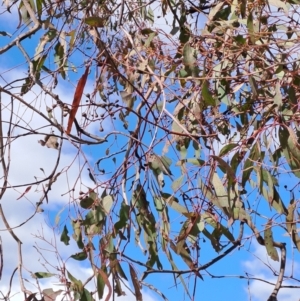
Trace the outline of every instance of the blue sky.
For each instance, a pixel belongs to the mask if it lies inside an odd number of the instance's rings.
[[[210,268],[209,272],[214,276],[230,275],[230,277],[220,279],[212,278],[203,271],[204,281],[197,281],[197,298],[216,300],[231,300],[233,296],[238,300],[250,300],[249,291],[253,301],[266,300],[272,289],[268,284],[256,281],[251,281],[249,287],[246,280],[239,279],[233,276],[245,275],[245,271],[252,275],[274,282],[275,278],[268,267],[262,264],[258,258],[278,268],[278,264],[270,260],[267,256],[265,248],[258,246],[254,238],[248,240],[240,250],[236,250],[231,254]],[[59,240],[58,229],[53,225],[53,221],[60,210],[65,208],[60,218],[60,226],[64,225],[67,218],[75,215],[72,206],[68,205],[70,200],[66,195],[67,190],[75,183],[78,172],[84,161],[83,156],[73,162],[73,158],[76,153],[76,149],[66,141],[62,153],[62,162],[60,167],[65,173],[54,186],[49,196],[49,205],[42,206],[45,211],[27,224],[25,228],[21,228],[16,230],[23,239],[25,263],[30,272],[43,271],[44,267],[41,263],[35,263],[35,259],[42,256],[31,247],[36,243],[48,250],[46,259],[55,258],[53,246],[38,237],[46,237],[53,243],[56,236],[57,246],[63,257],[62,263],[70,255],[79,251],[74,241],[66,248]],[[40,168],[49,173],[56,156],[56,150],[43,148],[36,142],[36,137],[16,140],[12,152],[12,163],[11,180],[13,184],[22,183],[29,178],[33,180],[35,176],[43,176]],[[31,214],[39,195],[32,190],[24,199],[16,201],[23,189],[8,192],[3,201],[3,205],[10,219],[10,225],[19,225],[21,216],[22,221]],[[0,56],[1,84],[18,77],[23,73],[25,77],[27,67],[19,50],[14,47],[7,54]],[[154,274],[145,279],[166,294],[169,300],[184,300],[184,291],[178,278],[176,289],[172,276],[163,274]],[[7,285],[11,272],[11,267],[15,266],[15,245],[5,231],[2,236],[5,257],[4,276],[0,288]],[[59,78],[59,83],[54,92],[63,96],[65,102],[72,103],[76,82],[84,71],[78,68],[78,74],[69,73],[70,81]],[[74,275],[84,280],[90,275],[91,271],[85,262],[80,263],[80,270],[78,271],[78,262],[68,258],[66,265]],[[99,157],[104,156],[107,146],[100,145],[82,147],[92,167]],[[34,87],[34,93],[29,93],[24,98],[45,110],[45,105],[51,106],[51,100],[40,93],[38,89]],[[200,260],[202,265],[218,255],[211,247],[210,243],[207,238],[205,242],[201,241]],[[0,30],[6,30],[11,33],[18,21],[15,12],[8,18],[0,19]],[[276,240],[287,242],[287,247],[289,260],[287,268],[291,270],[293,266],[291,259],[293,247],[289,238],[283,236],[283,232],[277,231],[273,234]],[[250,202],[257,204],[265,214],[269,215],[269,207],[265,200],[260,200],[254,191],[250,196]],[[178,220],[185,220],[170,208],[170,218],[174,237],[179,233]],[[90,180],[85,166],[82,173],[82,185],[76,186],[75,197],[77,192],[85,186],[92,188],[93,184]],[[40,36],[36,36],[21,44],[33,55]],[[39,127],[41,121],[37,116],[32,117],[21,105],[20,110],[24,116],[24,120],[32,120],[33,127]],[[146,260],[140,249],[131,245],[125,252],[133,255],[138,260]],[[284,185],[291,187],[297,183],[297,179],[292,179],[284,175],[280,180],[281,191],[285,191]],[[290,289],[287,293],[283,290],[280,294],[283,300],[294,300],[299,292]],[[173,160],[172,169],[175,178],[180,176],[179,168],[174,168],[177,158],[171,148],[167,155]],[[96,126],[90,130],[102,136],[112,130],[111,122],[105,122],[104,133],[99,133]],[[299,255],[295,251],[294,276],[299,277]],[[156,294],[145,289],[147,300],[161,300]],[[101,166],[106,171],[114,167],[112,160]],[[44,286],[52,286],[58,289],[51,278],[46,280]],[[6,37],[0,37],[0,47],[4,46],[10,38]],[[124,126],[117,119],[114,123],[117,130],[121,130]],[[190,276],[188,283],[192,291],[194,283],[194,276]],[[178,267],[184,269],[188,268],[178,257]],[[258,223],[260,230],[264,229],[265,220],[261,219]],[[159,153],[163,147],[164,143],[160,143],[155,150]],[[91,81],[88,81],[86,91],[92,90]],[[170,268],[165,258],[162,262],[164,267]],[[289,201],[289,194],[286,190],[286,207]],[[122,264],[128,276],[128,264]],[[166,179],[166,187],[170,187],[170,179]],[[75,63],[80,59],[80,55],[74,58]],[[171,193],[171,188],[167,188],[163,191]],[[105,181],[105,178],[98,177],[100,181]],[[122,154],[116,158],[121,161]],[[115,147],[111,152],[120,150]],[[10,99],[3,99],[8,104]],[[16,298],[23,298],[19,294]],[[72,227],[68,226],[70,233]],[[45,226],[44,221],[50,226]],[[70,166],[68,170],[64,168]],[[18,212],[16,216],[16,207]]]

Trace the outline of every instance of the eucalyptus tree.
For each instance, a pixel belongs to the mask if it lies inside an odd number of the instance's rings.
[[[229,256],[238,265],[240,258],[233,250],[248,251],[254,242],[265,246],[265,252],[271,260],[280,262],[279,268],[274,270],[268,261],[264,262],[276,277],[276,282],[271,284],[269,300],[276,300],[281,288],[299,288],[300,279],[286,270],[287,252],[300,251],[300,239],[297,233],[300,166],[299,91],[299,0],[185,1],[162,0],[142,1],[78,1],[22,0],[2,2],[2,18],[18,18],[14,28],[8,24],[3,27],[0,52],[3,63],[1,70],[1,151],[2,180],[0,197],[3,203],[11,201],[4,197],[11,190],[23,191],[18,198],[25,198],[31,188],[35,187],[35,195],[29,201],[38,199],[30,217],[18,225],[25,228],[28,221],[35,218],[51,205],[50,192],[71,175],[67,171],[79,162],[78,173],[64,190],[70,201],[56,212],[56,218],[52,225],[58,238],[54,245],[58,263],[44,261],[45,270],[32,273],[38,284],[41,277],[59,280],[64,294],[70,299],[91,300],[98,298],[108,300],[123,295],[126,287],[130,286],[136,300],[143,300],[143,288],[151,289],[166,301],[171,291],[157,282],[152,275],[162,275],[191,299],[201,296],[205,287],[197,288],[198,281],[223,277],[231,273],[220,263]],[[40,143],[40,149],[49,148],[57,153],[51,171],[33,181],[27,178],[15,185],[11,181],[14,175],[9,168],[14,159],[10,154],[19,138],[33,137]],[[39,291],[45,300],[57,297],[52,288],[29,291],[24,280],[26,273],[21,255],[18,264],[20,288],[28,300],[40,298],[34,294]],[[67,270],[69,263],[90,266],[91,276],[85,279]],[[17,236],[5,211],[0,207],[3,223],[21,252],[21,238]],[[72,101],[68,101],[58,87],[71,86]],[[61,159],[66,151],[75,156],[70,166]],[[69,256],[61,255],[56,246],[63,243]],[[255,279],[246,273],[236,277],[250,281]],[[77,251],[67,249],[70,241],[76,242]],[[221,268],[219,276],[210,271],[219,264]],[[32,126],[32,116],[38,116],[39,126]],[[19,79],[9,75],[21,69]],[[8,300],[12,293],[10,288],[3,294]],[[7,63],[14,57],[19,63]]]

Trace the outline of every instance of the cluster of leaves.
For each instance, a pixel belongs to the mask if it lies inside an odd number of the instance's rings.
[[[77,261],[88,260],[97,280],[98,298],[103,298],[104,287],[108,286],[110,296],[112,288],[108,279],[112,275],[115,293],[122,295],[121,279],[129,281],[124,270],[125,261],[129,263],[129,271],[137,300],[142,300],[140,285],[148,275],[165,269],[165,261],[171,268],[170,274],[178,275],[187,295],[193,299],[182,275],[188,273],[202,279],[201,271],[206,270],[248,239],[243,230],[245,225],[260,244],[265,245],[267,254],[274,260],[279,261],[277,249],[281,251],[281,264],[285,262],[285,243],[274,241],[272,232],[273,221],[290,235],[295,246],[300,252],[300,239],[296,231],[297,188],[300,176],[300,139],[298,98],[300,94],[298,24],[296,20],[298,0],[240,1],[153,1],[146,5],[141,2],[87,1],[51,2],[21,0],[19,6],[20,22],[29,25],[29,31],[16,39],[22,40],[43,29],[35,54],[28,62],[29,72],[20,92],[22,97],[37,84],[57,102],[53,108],[47,108],[48,117],[43,115],[49,124],[79,147],[83,145],[107,145],[90,176],[96,187],[79,196],[75,216],[71,222],[72,236],[81,251],[70,256]],[[77,85],[73,103],[67,104],[52,92],[58,81],[69,79],[74,71],[84,66],[85,70]],[[66,277],[72,284],[68,289],[75,291],[75,299],[90,300],[94,298],[77,278],[68,273]],[[118,130],[101,137],[87,130],[90,124],[102,122],[109,119]],[[200,245],[207,238],[216,254],[209,262],[200,262]],[[291,196],[290,206],[285,203],[286,190],[279,186],[280,180],[289,173],[296,183],[289,191]],[[155,17],[172,18],[172,28],[170,34],[156,28]],[[114,167],[106,183],[106,188],[99,198],[100,176],[113,161]],[[138,262],[129,250],[134,232],[136,245],[148,258]],[[88,98],[87,108],[78,122],[78,111],[83,94]],[[41,144],[60,149],[56,136],[48,136]],[[86,91],[85,86],[90,71],[95,72],[93,91]],[[68,118],[67,128],[53,117],[60,108],[62,116]],[[60,239],[68,246],[70,238],[65,224]],[[252,220],[265,221],[264,238],[260,235],[261,230]],[[253,192],[270,207],[258,206]],[[45,85],[43,79],[46,75],[51,77],[51,84]],[[0,54],[8,51],[13,45],[0,49]],[[234,235],[237,222],[240,228],[238,236]],[[283,280],[284,273],[278,277],[279,288]],[[79,60],[85,61],[85,65],[73,65]],[[100,107],[104,113],[99,117],[96,112]],[[200,31],[199,24],[205,19],[206,23]],[[142,269],[142,276],[138,278],[136,270]],[[72,125],[76,126],[77,135],[72,132]],[[273,292],[274,299],[278,292],[277,285]],[[178,220],[175,224],[170,222],[174,218]],[[95,252],[100,259],[95,261]],[[187,268],[182,268],[181,259]]]

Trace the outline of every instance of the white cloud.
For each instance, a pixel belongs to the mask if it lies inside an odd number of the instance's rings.
[[[278,271],[281,263],[270,260],[264,247],[255,243],[253,255],[251,259],[243,262],[244,270],[248,273],[249,277],[253,277],[267,281],[272,283],[276,283],[277,278],[272,271],[268,266],[272,267],[273,270]],[[251,280],[249,287],[245,287],[244,290],[251,294],[252,301],[264,301],[268,299],[273,290],[274,286],[258,280]],[[278,296],[278,300],[283,301],[299,301],[300,289],[282,288],[279,292]],[[286,268],[285,275],[291,275],[293,266],[293,272],[295,276],[299,275],[299,263],[288,258],[287,257],[286,264]],[[291,285],[298,285],[298,283],[290,280],[285,280],[282,284],[286,286]]]

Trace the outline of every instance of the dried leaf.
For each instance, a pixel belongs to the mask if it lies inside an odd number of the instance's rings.
[[[136,301],[141,301],[143,300],[140,288],[140,284],[138,280],[137,275],[133,267],[129,264],[130,274],[132,281],[135,293]]]
[[[89,71],[89,66],[87,66],[85,72],[81,78],[80,79],[76,88],[76,89],[72,105],[70,112],[66,134],[70,134],[73,123],[79,106],[83,92],[87,79],[87,78]]]
[[[18,199],[17,197],[17,200],[21,199],[24,195],[30,191],[31,187],[32,186],[28,186],[25,190],[21,195]]]
[[[55,301],[57,296],[62,292],[64,291],[60,290],[55,292],[52,288],[48,288],[50,289],[44,289],[43,292],[44,297],[44,301]]]

